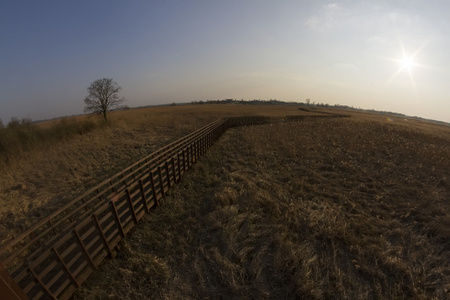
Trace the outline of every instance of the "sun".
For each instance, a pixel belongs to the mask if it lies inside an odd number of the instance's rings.
[[[411,71],[411,70],[414,65],[414,61],[412,57],[404,56],[403,58],[399,60],[400,64],[401,64],[401,68],[404,70]]]
[[[419,68],[424,66],[416,62],[416,57],[422,50],[425,47],[426,43],[425,43],[414,52],[411,54],[407,53],[402,43],[400,43],[401,49],[401,57],[396,59],[392,58],[384,58],[390,61],[395,62],[398,66],[397,71],[388,79],[388,84],[392,83],[399,74],[403,72],[408,74],[414,86],[415,84],[413,74],[413,69],[418,66]]]

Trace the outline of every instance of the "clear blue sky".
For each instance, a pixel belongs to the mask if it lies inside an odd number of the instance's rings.
[[[57,1],[43,0],[38,1],[0,0],[0,117],[6,124],[12,116],[36,120],[82,113],[88,85],[98,78],[111,77],[123,88],[121,93],[130,107],[208,99],[277,99],[287,101],[303,101],[307,98],[319,103],[342,104],[358,107],[397,112],[450,122],[450,0],[363,1],[199,0],[168,1],[122,0]],[[413,66],[402,66],[401,61],[404,55],[412,57]]]

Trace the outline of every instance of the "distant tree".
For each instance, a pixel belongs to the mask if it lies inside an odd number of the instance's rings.
[[[88,92],[88,96],[84,99],[85,105],[86,105],[84,109],[85,113],[99,114],[102,115],[106,122],[108,121],[107,117],[107,113],[114,108],[119,108],[121,104],[126,100],[119,97],[119,92],[122,88],[111,78],[103,78],[95,81],[87,88]]]
[[[311,100],[308,98],[306,100],[306,104],[309,105]]]

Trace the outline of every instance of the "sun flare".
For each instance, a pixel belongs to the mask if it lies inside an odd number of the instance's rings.
[[[402,69],[410,71],[413,66],[414,66],[414,62],[412,57],[404,56],[400,61],[400,62]]]
[[[402,43],[400,43],[401,48],[400,49],[402,53],[400,54],[401,56],[396,59],[394,58],[385,58],[388,60],[396,63],[398,67],[396,72],[392,74],[392,76],[388,79],[387,84],[391,83],[402,73],[409,75],[415,91],[415,83],[413,75],[413,69],[416,69],[416,67],[425,67],[425,66],[417,62],[416,57],[423,49],[425,47],[426,43],[425,43],[415,51],[411,54],[406,51]],[[415,73],[418,70],[414,70]]]

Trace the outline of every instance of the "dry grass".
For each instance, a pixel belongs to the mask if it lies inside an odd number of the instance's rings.
[[[4,244],[18,234],[96,184],[122,170],[143,157],[173,141],[223,116],[232,115],[298,114],[296,110],[289,106],[205,105],[162,107],[146,108],[112,112],[110,126],[96,126],[91,130],[77,134],[79,124],[95,123],[95,119],[82,116],[27,125],[20,129],[30,137],[22,146],[12,147],[8,157],[8,162],[3,161],[0,154],[0,222],[0,245]],[[48,139],[39,139],[47,131],[53,134],[46,134]],[[76,134],[65,134],[68,128]],[[0,132],[0,151],[3,139]]]
[[[132,235],[123,242],[116,259],[107,262],[77,294],[76,299],[341,299],[445,299],[450,297],[450,127],[410,120],[391,119],[378,115],[352,112],[353,117],[344,119],[308,119],[303,121],[232,129],[226,132],[179,184],[170,191],[162,206],[145,218]]]

